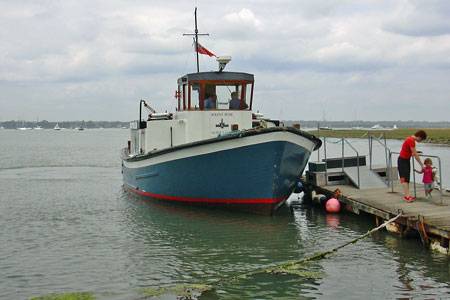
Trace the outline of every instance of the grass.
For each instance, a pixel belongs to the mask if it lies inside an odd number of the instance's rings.
[[[423,129],[427,134],[427,140],[423,142],[430,143],[443,144],[450,145],[450,128],[427,128]],[[362,137],[367,138],[367,130],[356,130],[350,129],[340,130],[336,130],[320,130],[320,137],[345,138],[358,138]],[[379,137],[384,131],[387,139],[397,139],[402,140],[412,135],[420,129],[418,128],[402,128],[395,130],[370,130],[370,132],[374,137]],[[309,132],[317,136],[318,134],[317,130]]]

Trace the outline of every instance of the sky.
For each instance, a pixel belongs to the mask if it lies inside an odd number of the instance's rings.
[[[199,38],[200,44],[215,54],[233,56],[225,70],[255,74],[254,109],[268,117],[286,120],[369,121],[386,120],[448,121],[450,109],[450,0],[276,0],[196,0],[127,0],[0,0],[0,121],[23,119],[56,121],[80,120],[128,121],[137,119],[139,100],[144,99],[159,112],[175,110],[177,79],[185,74],[197,72],[192,38],[182,34],[194,32],[194,11],[197,6],[199,32],[210,34]],[[218,70],[214,57],[200,55],[200,71]]]

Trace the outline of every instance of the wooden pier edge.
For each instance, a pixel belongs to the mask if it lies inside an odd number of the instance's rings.
[[[399,218],[393,223],[386,227],[386,231],[398,234],[402,237],[419,237],[425,247],[450,256],[449,247],[450,231],[446,228],[429,223],[424,216],[417,214],[411,214],[405,213],[401,208],[395,209],[391,208],[389,211],[372,204],[365,203],[358,199],[353,198],[340,191],[339,186],[318,186],[310,183],[303,177],[300,181],[304,188],[304,194],[305,200],[313,203],[311,195],[313,190],[318,194],[325,195],[327,199],[335,197],[338,199],[343,209],[358,215],[362,212],[374,216],[378,226],[382,222],[378,219],[388,220],[402,212],[404,215]],[[340,192],[336,197],[336,190]]]

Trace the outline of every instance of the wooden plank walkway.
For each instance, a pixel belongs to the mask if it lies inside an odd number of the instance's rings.
[[[301,181],[305,186],[307,193],[313,190],[317,193],[326,195],[328,198],[332,197],[337,188],[341,192],[338,198],[344,208],[357,214],[361,211],[368,213],[380,218],[387,220],[397,215],[402,211],[404,216],[399,220],[398,225],[400,226],[399,231],[402,235],[409,230],[418,231],[421,236],[425,233],[426,241],[430,239],[445,249],[447,253],[449,248],[450,228],[450,197],[448,194],[442,197],[442,207],[440,204],[440,194],[438,190],[433,191],[431,199],[426,200],[422,183],[416,183],[416,189],[417,199],[411,203],[407,203],[403,198],[403,191],[399,181],[394,181],[394,193],[391,193],[391,187],[365,189],[361,190],[349,185],[314,186],[305,181]],[[413,184],[411,182],[410,189],[410,195],[414,196]]]

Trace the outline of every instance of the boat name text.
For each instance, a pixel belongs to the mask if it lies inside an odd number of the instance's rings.
[[[224,117],[233,116],[233,113],[231,112],[213,112],[212,111],[211,116],[218,117]]]

